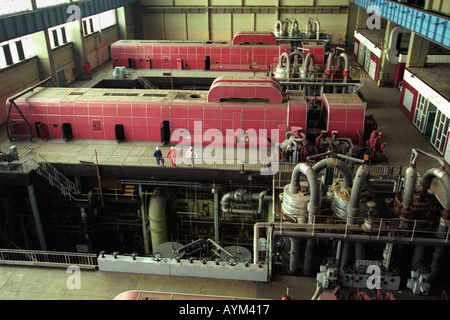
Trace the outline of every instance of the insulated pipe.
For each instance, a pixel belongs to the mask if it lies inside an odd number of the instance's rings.
[[[417,172],[415,168],[413,167],[408,167],[405,173],[405,185],[403,193],[402,205],[407,208],[411,207],[412,206],[415,193],[415,191],[417,180]]]
[[[289,191],[295,194],[298,193],[300,187],[299,182],[300,174],[303,173],[306,177],[309,185],[310,195],[310,201],[308,204],[308,211],[310,215],[314,215],[318,213],[320,208],[320,189],[317,177],[317,175],[311,166],[305,163],[299,163],[293,170],[289,187]]]
[[[310,37],[312,27],[311,20],[308,20],[306,24],[305,31],[306,35],[306,39],[309,39]]]
[[[430,189],[431,183],[434,178],[438,178],[444,186],[446,191],[444,206],[444,211],[443,209],[440,225],[439,223],[438,235],[442,237],[446,237],[447,232],[448,232],[450,216],[450,175],[442,168],[431,168],[425,173],[422,179],[420,192],[426,192],[426,190]]]
[[[307,206],[308,214],[308,220],[311,224],[313,220],[312,216],[318,214],[320,207],[320,189],[316,173],[310,166],[305,163],[299,163],[294,169],[292,173],[291,182],[289,189],[292,193],[297,193],[299,189],[299,183],[300,173],[303,173],[307,178],[309,186],[310,194],[310,201]],[[303,271],[308,276],[312,271],[312,265],[314,256],[315,242],[313,239],[308,239],[306,244]],[[295,266],[298,260],[297,258],[294,262],[293,259],[297,257],[292,255],[290,263]],[[291,238],[292,243],[293,238]]]
[[[294,21],[291,25],[289,32],[289,36],[293,37],[294,36],[298,33],[298,23],[296,19],[293,19]]]
[[[299,271],[299,267],[300,251],[301,242],[299,238],[297,238],[291,237],[290,240],[291,246],[289,254],[290,254],[289,269],[288,271],[291,273],[295,273]]]
[[[148,211],[149,224],[149,228],[151,235],[152,248],[154,252],[159,245],[168,241],[167,229],[166,214],[166,210],[167,194],[165,190],[161,189],[157,189],[151,194]]]
[[[366,182],[366,179],[369,173],[369,168],[366,164],[362,164],[358,169],[355,177],[353,186],[351,192],[350,200],[347,208],[347,212],[349,219],[347,222],[349,224],[354,224],[356,223],[354,218],[358,216],[360,212],[360,200],[361,194]]]
[[[280,56],[279,58],[278,65],[281,67],[285,66],[286,67],[288,68],[286,69],[290,69],[290,61],[289,54],[287,52],[283,52]],[[283,57],[286,58],[286,65],[283,64]]]
[[[334,158],[327,158],[320,161],[313,166],[313,169],[315,172],[317,174],[326,168],[337,168],[340,170],[344,177],[343,187],[347,188],[351,188],[352,186],[352,174],[350,170],[346,164],[341,160]]]
[[[314,56],[312,52],[310,52],[307,54],[302,67],[302,77],[304,80],[307,76],[309,70],[310,72],[314,66],[315,62],[314,61]],[[308,64],[310,65],[308,71]]]
[[[276,24],[275,25],[275,29],[274,33],[277,37],[277,35],[281,37],[283,34],[283,24],[281,20],[277,20]]]
[[[222,212],[235,213],[239,213],[250,214],[255,213],[255,210],[237,209],[231,209],[231,202],[238,202],[242,203],[254,201],[258,201],[259,204],[257,213],[260,214],[263,212],[264,201],[269,201],[272,197],[269,195],[267,195],[267,190],[258,193],[249,194],[247,193],[241,193],[234,191],[229,192],[224,194],[221,199],[222,207]]]
[[[290,62],[293,67],[299,66],[298,65],[298,58],[294,58],[300,56],[301,56],[302,60],[302,65],[304,64],[306,57],[306,56],[303,51],[301,51],[297,49],[296,49],[288,55],[291,61]]]
[[[324,71],[327,76],[331,76],[332,70],[332,63],[334,58],[333,53],[333,51],[332,50],[328,57],[327,62],[327,66],[325,70],[326,71]]]
[[[315,23],[316,35],[316,40],[319,40],[320,38],[320,24],[318,20],[315,20],[314,25]]]
[[[344,83],[348,82],[347,81],[348,76],[349,72],[349,60],[348,55],[344,52],[342,52],[338,57],[338,63],[342,57],[343,60],[344,58],[344,72],[343,70]]]

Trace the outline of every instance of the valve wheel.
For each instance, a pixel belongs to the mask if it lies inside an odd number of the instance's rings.
[[[163,258],[161,253],[157,252],[153,254],[152,257],[153,260],[158,262],[162,260]]]
[[[234,266],[238,263],[239,259],[240,258],[236,257],[233,256],[228,258],[227,257],[226,261],[229,265]]]

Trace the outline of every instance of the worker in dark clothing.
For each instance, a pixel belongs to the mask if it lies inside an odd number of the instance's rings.
[[[158,167],[159,166],[161,162],[162,165],[164,165],[164,161],[163,156],[161,150],[159,150],[159,147],[156,147],[156,149],[153,154],[153,155],[156,159]]]

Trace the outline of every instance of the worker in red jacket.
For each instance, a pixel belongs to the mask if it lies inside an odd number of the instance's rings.
[[[177,158],[178,160],[179,155],[178,151],[172,146],[168,152],[166,156],[168,158],[170,157],[172,165],[172,166],[176,166]]]

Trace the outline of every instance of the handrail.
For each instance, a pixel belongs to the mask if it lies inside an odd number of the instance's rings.
[[[84,253],[60,252],[29,250],[5,249],[0,249],[0,264],[11,265],[20,265],[44,267],[55,267],[66,268],[72,265],[76,265],[81,269],[95,269],[98,267],[97,256],[96,254]]]

